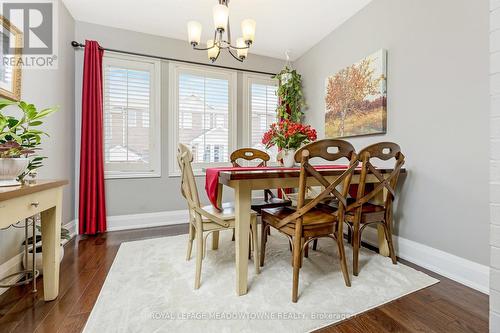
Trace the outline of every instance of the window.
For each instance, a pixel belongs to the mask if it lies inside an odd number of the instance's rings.
[[[199,173],[203,167],[210,165],[226,165],[229,161],[228,153],[236,148],[236,116],[235,112],[236,92],[236,72],[221,70],[209,70],[195,66],[191,66],[172,63],[170,67],[170,97],[171,109],[169,123],[170,144],[171,144],[169,160],[169,174],[177,176],[179,172],[175,155],[178,143],[183,143],[192,149],[193,155],[193,160],[195,172]]]
[[[192,117],[192,113],[190,112],[185,112],[181,114],[179,119],[180,121],[180,128],[183,129],[192,129],[192,121],[193,123]]]
[[[128,117],[128,127],[137,127],[137,112],[129,109],[127,117]]]
[[[245,117],[247,120],[246,130],[244,135],[246,140],[245,145],[262,150],[267,151],[271,156],[271,163],[276,160],[277,149],[274,147],[271,149],[267,150],[261,141],[264,133],[268,130],[270,125],[276,121],[277,114],[276,110],[278,105],[278,98],[276,94],[278,81],[265,76],[249,75],[244,75]]]
[[[104,85],[103,89],[104,111],[104,126],[105,136],[104,143],[105,165],[105,178],[123,178],[156,177],[161,176],[160,163],[161,159],[160,140],[160,96],[159,92],[160,74],[160,63],[154,60],[137,57],[119,55],[111,53],[106,53],[103,62],[103,69]]]

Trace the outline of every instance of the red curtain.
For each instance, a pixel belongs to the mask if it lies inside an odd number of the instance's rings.
[[[94,234],[106,231],[106,218],[103,157],[103,118],[102,65],[103,51],[97,42],[87,40],[85,45],[83,79],[82,100],[81,150],[80,155],[79,213],[79,234]]]

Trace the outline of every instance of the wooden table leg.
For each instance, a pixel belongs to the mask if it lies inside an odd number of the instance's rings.
[[[390,255],[387,241],[385,237],[384,229],[382,225],[377,225],[378,240],[379,254],[387,257]]]
[[[219,231],[214,231],[212,234],[212,250],[216,250],[218,249],[219,241]]]
[[[248,265],[248,254],[250,223],[251,217],[250,213],[251,199],[251,191],[248,185],[243,182],[240,182],[235,188],[235,236],[236,258],[236,291],[239,296],[243,295],[247,293]]]
[[[56,193],[56,206],[49,209],[41,213],[41,223],[43,262],[43,271],[44,297],[45,301],[50,301],[56,299],[58,295],[59,287],[60,250],[61,236],[61,223],[62,189],[58,189]]]
[[[382,225],[377,224],[378,244],[379,250],[379,254],[387,257],[391,255],[390,254],[388,244],[385,235],[384,229]],[[380,194],[376,196],[376,200],[378,203],[383,205],[387,194],[387,191],[384,187],[384,190],[379,193]]]
[[[214,231],[212,234],[212,250],[216,250],[218,249],[219,241],[219,231]],[[217,195],[218,193],[217,199],[217,203],[218,207],[221,207],[222,205],[222,199],[223,189],[223,185],[219,183],[218,186],[218,190]]]

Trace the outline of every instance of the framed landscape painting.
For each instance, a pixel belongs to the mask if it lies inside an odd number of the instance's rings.
[[[341,70],[326,79],[325,112],[325,138],[337,138],[386,133],[387,119],[386,63],[386,50],[380,50],[356,63]]]

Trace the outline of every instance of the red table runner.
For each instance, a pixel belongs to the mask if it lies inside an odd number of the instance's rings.
[[[283,171],[300,170],[300,167],[285,168],[283,167],[219,167],[215,168],[206,168],[206,178],[205,189],[208,197],[213,206],[218,209],[217,205],[218,191],[218,180],[220,172],[229,171],[245,171],[268,170],[278,170]],[[314,169],[345,169],[348,167],[345,165],[316,165]]]

